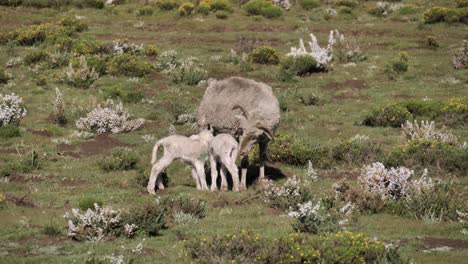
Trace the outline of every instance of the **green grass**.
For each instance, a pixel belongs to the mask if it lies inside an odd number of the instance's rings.
[[[417,4],[421,10],[408,16],[395,13],[383,18],[371,16],[366,11],[367,2],[360,2],[351,15],[338,15],[324,20],[326,4],[307,11],[296,5],[276,20],[249,16],[238,6],[233,4],[233,11],[226,19],[220,20],[214,14],[179,17],[177,10],[162,11],[155,7],[153,15],[137,16],[136,11],[143,6],[137,1],[102,9],[76,9],[71,7],[66,10],[0,7],[0,31],[13,30],[22,26],[57,20],[66,14],[81,16],[90,29],[79,34],[80,38],[92,37],[105,42],[127,38],[132,43],[156,44],[160,52],[173,48],[182,56],[197,56],[210,76],[219,79],[231,76],[242,76],[269,83],[278,97],[284,97],[288,110],[284,112],[278,132],[290,134],[311,143],[329,144],[356,134],[365,134],[388,149],[405,143],[399,128],[359,126],[355,124],[373,109],[409,99],[447,100],[454,97],[468,96],[468,75],[465,70],[454,70],[451,65],[452,56],[466,37],[466,26],[459,24],[420,25],[423,11],[434,4],[453,7],[452,0],[425,1],[407,0],[405,4]],[[127,209],[151,199],[144,189],[135,185],[137,170],[103,172],[96,163],[106,157],[108,153],[73,158],[60,153],[53,139],[66,137],[73,145],[87,140],[69,136],[76,130],[74,124],[79,116],[76,110],[105,100],[107,90],[117,86],[133,88],[153,103],[130,102],[123,105],[136,117],[145,117],[152,113],[155,119],[152,124],[134,132],[112,136],[128,145],[148,171],[152,144],[144,141],[142,136],[150,133],[158,139],[168,135],[168,126],[174,122],[175,101],[189,111],[194,111],[202,98],[205,87],[174,84],[168,75],[153,72],[135,81],[123,76],[102,75],[88,90],[74,88],[50,78],[45,86],[37,86],[31,69],[24,65],[5,69],[13,78],[11,87],[0,86],[0,94],[14,92],[23,98],[29,112],[20,124],[21,136],[0,138],[0,167],[4,159],[17,157],[16,149],[38,149],[42,167],[26,173],[18,173],[23,180],[0,181],[0,192],[26,198],[37,204],[34,208],[21,207],[10,204],[0,208],[0,253],[3,263],[45,263],[84,262],[91,250],[98,257],[122,254],[138,263],[184,263],[190,261],[183,253],[182,237],[206,236],[238,231],[242,228],[252,229],[272,238],[290,234],[293,220],[278,214],[266,206],[253,186],[245,193],[212,193],[196,191],[189,168],[180,162],[172,163],[167,172],[170,180],[169,187],[161,196],[183,193],[208,201],[207,217],[187,226],[171,226],[156,237],[121,238],[96,244],[72,241],[66,237],[66,224],[62,214],[78,206],[83,197],[95,197],[116,209]],[[336,28],[348,38],[353,36],[368,59],[355,65],[335,64],[332,71],[310,75],[293,82],[278,82],[279,65],[250,64],[251,70],[243,71],[240,65],[210,60],[214,56],[228,56],[230,49],[236,49],[240,37],[252,38],[276,49],[282,57],[302,38],[308,42],[308,33],[315,33],[321,45],[325,45],[329,31]],[[468,249],[424,254],[419,248],[424,243],[418,238],[427,237],[467,240],[461,233],[461,225],[455,222],[432,223],[384,214],[361,216],[350,229],[389,242],[400,239],[402,255],[412,258],[415,263],[461,263],[468,258]],[[320,180],[313,188],[318,196],[329,190],[338,178],[350,177],[350,171],[358,173],[359,166],[343,165],[326,170],[319,170]],[[51,102],[55,95],[55,86],[63,92],[69,124],[62,127],[50,124],[48,118],[52,110]],[[384,73],[386,63],[395,59],[401,50],[409,54],[409,70],[391,81]],[[13,51],[4,45],[0,47],[0,69],[13,55],[24,57],[31,48],[15,46]],[[355,79],[364,81],[368,86],[363,89],[344,87],[337,89],[326,88],[331,82],[340,83]],[[304,174],[305,168],[278,163],[273,165],[288,176]],[[315,93],[320,99],[320,104],[307,106],[300,102],[300,94]],[[62,230],[62,235],[49,237],[42,231],[52,223]],[[441,46],[436,51],[425,46],[426,36],[433,36]],[[452,130],[463,142],[468,140],[468,130],[459,127]],[[175,127],[180,134],[190,134],[190,125],[179,125]],[[146,251],[140,255],[131,252],[141,241]],[[468,182],[466,175],[456,175],[461,185],[467,188]],[[447,172],[433,167],[431,175],[448,176]],[[34,135],[26,129],[50,132],[51,136]],[[47,76],[62,73],[62,69],[47,70]],[[142,21],[145,25],[141,28],[133,26]]]

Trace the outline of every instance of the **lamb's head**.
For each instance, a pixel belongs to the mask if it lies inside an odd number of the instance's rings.
[[[240,122],[240,127],[242,131],[242,135],[240,137],[240,143],[239,147],[241,156],[247,155],[255,143],[272,140],[273,136],[272,131],[265,126],[256,116],[254,112],[250,111],[250,112],[245,111],[245,109],[238,105],[237,105],[232,108],[241,110],[242,114],[240,115],[236,115]]]
[[[210,126],[208,129],[204,129],[199,133],[195,135],[190,136],[190,139],[194,140],[198,140],[202,142],[207,144],[207,143],[213,139],[213,130]]]

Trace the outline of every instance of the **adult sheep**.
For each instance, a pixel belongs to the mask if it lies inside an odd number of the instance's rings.
[[[197,112],[198,125],[202,130],[210,126],[214,129],[214,134],[225,133],[233,135],[239,142],[239,153],[241,157],[241,189],[246,189],[246,179],[248,163],[248,154],[254,144],[259,143],[259,164],[260,162],[259,183],[262,184],[264,177],[264,167],[267,155],[267,150],[268,144],[273,138],[275,131],[279,124],[280,120],[280,110],[279,103],[272,91],[272,88],[266,84],[252,80],[239,77],[232,77],[213,82],[209,86],[206,90]]]

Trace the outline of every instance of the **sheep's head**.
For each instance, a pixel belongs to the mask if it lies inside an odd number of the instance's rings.
[[[212,139],[213,139],[213,129],[209,126],[208,125],[208,129],[204,129],[199,133],[195,135],[190,136],[190,139],[194,140],[198,140],[207,143]]]
[[[242,134],[240,138],[240,155],[242,156],[246,155],[250,151],[254,144],[259,142],[272,140],[273,134],[271,130],[264,126],[258,118],[255,118],[255,114],[251,111],[249,112],[245,111],[245,109],[238,105],[237,105],[232,108],[235,109],[240,109],[242,113],[241,115],[236,115],[240,122],[240,127],[242,130]]]

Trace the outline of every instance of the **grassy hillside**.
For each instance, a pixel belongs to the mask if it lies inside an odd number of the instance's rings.
[[[468,37],[465,1],[427,0],[390,1],[401,6],[385,16],[376,11],[376,1],[299,1],[276,18],[248,14],[239,2],[230,1],[228,9],[222,6],[206,12],[195,4],[191,15],[181,16],[178,9],[164,10],[162,2],[118,1],[126,3],[101,7],[89,1],[63,1],[70,4],[51,5],[52,1],[36,1],[45,4],[32,6],[25,0],[18,6],[7,6],[16,1],[0,1],[0,95],[15,93],[22,98],[28,112],[19,124],[0,127],[0,263],[20,263],[109,262],[106,256],[123,255],[126,262],[143,263],[215,262],[192,254],[193,244],[220,235],[242,234],[244,229],[259,235],[265,249],[268,243],[292,235],[295,219],[287,216],[289,209],[266,202],[264,191],[255,184],[258,167],[250,166],[248,192],[197,192],[188,166],[177,161],[167,169],[168,189],[158,192],[159,199],[146,193],[145,180],[149,175],[150,155],[154,142],[174,131],[185,136],[194,133],[193,123],[176,122],[180,114],[195,112],[206,88],[206,80],[240,76],[268,83],[282,104],[281,123],[271,148],[266,174],[278,187],[295,175],[305,182],[309,159],[318,174],[318,180],[301,185],[306,193],[324,201],[334,195],[334,183],[346,181],[352,190],[359,190],[359,179],[363,166],[379,161],[390,167],[405,166],[415,171],[413,178],[418,179],[426,167],[430,178],[455,183],[436,194],[442,196],[421,215],[409,210],[402,203],[381,201],[380,209],[359,203],[360,191],[353,199],[344,197],[339,203],[354,202],[357,208],[346,229],[388,243],[398,244],[401,258],[418,263],[464,263],[468,257],[468,241],[454,210],[468,211],[467,148],[461,146],[468,138],[468,68],[454,69],[452,59]],[[156,236],[149,236],[143,232],[130,239],[123,235],[107,237],[99,242],[75,241],[69,237],[65,213],[95,201],[130,214],[142,206],[155,203],[156,198],[166,207],[166,227]],[[308,43],[310,32],[316,36],[321,47],[326,47],[330,30],[337,29],[354,48],[358,45],[361,58],[341,61],[335,58],[326,72],[318,70],[282,81],[280,72],[291,46],[298,47],[300,38]],[[125,133],[83,136],[77,134],[76,121],[110,98],[121,102],[133,117],[146,119],[142,128]],[[438,129],[444,126],[457,138],[456,144],[434,140],[409,141],[402,136],[401,124],[391,125],[398,117],[404,120],[434,120]],[[206,216],[184,222],[174,219],[171,200],[181,194],[206,202]],[[262,46],[274,47],[279,57],[279,64],[262,64],[253,62],[248,55],[244,62],[241,54]],[[80,67],[80,56],[96,73],[96,80],[82,83],[66,78],[66,72]],[[123,158],[134,162],[127,169],[103,170],[103,163],[119,148],[127,148]],[[448,22],[429,23],[426,11],[435,5],[456,10],[456,19],[442,18]],[[56,122],[52,113],[57,87],[63,95],[65,122]],[[184,75],[179,65],[171,72],[162,63],[169,61],[170,49],[177,52],[174,64],[195,56]],[[117,42],[144,46],[120,55],[112,47]],[[377,118],[385,106],[389,113],[383,123],[366,125],[366,115]],[[392,70],[401,60],[401,53],[407,54],[407,71]],[[330,232],[306,235],[307,239],[316,240]],[[349,141],[356,134],[369,136],[363,141]],[[319,244],[321,255],[326,254],[326,245]],[[343,258],[340,263],[359,263],[360,259],[350,261]],[[131,251],[141,243],[143,247],[140,253]],[[388,108],[398,104],[398,112]]]

